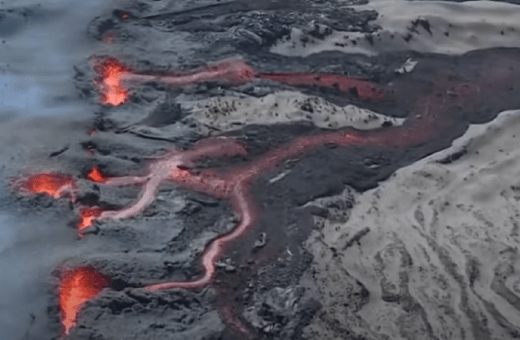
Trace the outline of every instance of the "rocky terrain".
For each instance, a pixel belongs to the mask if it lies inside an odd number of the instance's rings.
[[[474,49],[515,46],[519,12],[515,5],[499,2],[432,4],[425,1],[408,2],[392,1],[392,13],[384,1],[243,1],[177,0],[116,3],[93,15],[82,34],[93,50],[73,64],[74,91],[88,110],[80,114],[15,120],[9,112],[0,129],[3,186],[0,202],[5,227],[0,240],[0,268],[7,273],[0,302],[1,318],[12,339],[60,339],[60,312],[56,296],[60,268],[89,265],[110,278],[110,286],[84,305],[67,339],[387,339],[512,339],[520,337],[520,280],[517,273],[518,224],[517,129],[520,122],[517,111],[499,112],[520,107],[514,91],[475,98],[453,112],[442,107],[437,117],[441,122],[430,141],[411,147],[360,146],[344,148],[328,144],[262,175],[250,188],[260,215],[254,229],[229,246],[217,265],[215,282],[201,290],[142,291],[142,286],[170,280],[185,281],[202,274],[198,259],[210,240],[232,230],[239,220],[227,202],[169,184],[162,185],[153,203],[137,216],[120,220],[95,222],[80,240],[75,236],[80,206],[41,195],[25,195],[11,190],[8,179],[40,171],[58,171],[72,176],[78,183],[78,203],[119,210],[135,201],[140,195],[139,187],[109,187],[86,180],[87,171],[94,166],[113,176],[142,175],[151,161],[173,146],[184,149],[207,137],[229,136],[246,145],[247,157],[197,164],[202,169],[213,167],[221,169],[247,163],[297,137],[353,128],[369,133],[399,126],[414,114],[416,98],[430,98],[432,89],[441,88],[450,99],[451,77],[477,82],[481,72],[503,55],[514,56],[517,51],[496,49],[459,55]],[[310,87],[294,86],[261,79],[232,87],[209,82],[174,89],[156,81],[129,87],[129,100],[120,106],[100,105],[99,75],[93,66],[105,57],[114,57],[138,73],[164,75],[187,71],[230,58],[239,58],[260,72],[302,72],[333,73],[366,79],[399,92],[396,101],[364,102],[356,94]],[[38,17],[38,7],[3,9],[0,25],[23,27],[23,14]],[[455,7],[462,12],[449,23],[442,13]],[[469,27],[477,38],[465,36],[459,27]],[[505,33],[490,31],[499,19]],[[402,18],[394,12],[402,8]]]

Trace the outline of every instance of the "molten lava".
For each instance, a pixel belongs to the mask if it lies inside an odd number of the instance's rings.
[[[102,211],[103,210],[98,207],[89,207],[87,208],[83,208],[80,212],[80,220],[77,227],[78,236],[81,238],[83,236],[82,234],[83,230],[84,230],[92,224],[95,218],[101,216]]]
[[[361,100],[366,100],[379,101],[384,99],[387,91],[383,88],[364,79],[333,74],[296,73],[262,73],[257,75],[257,78],[264,79],[295,86],[314,86],[336,90],[346,93],[350,93]]]
[[[93,182],[99,183],[103,183],[105,182],[107,178],[101,174],[100,170],[95,166],[89,170],[89,171],[86,176],[87,179]]]
[[[361,100],[380,101],[388,97],[387,89],[361,78],[350,77],[342,75],[332,74],[298,73],[258,73],[251,67],[241,60],[226,60],[189,73],[178,73],[170,75],[150,75],[133,73],[126,67],[113,58],[108,58],[97,70],[102,79],[102,103],[106,105],[121,105],[127,100],[128,92],[121,85],[123,75],[127,82],[137,84],[149,82],[158,82],[170,87],[177,88],[205,82],[215,82],[230,85],[238,85],[247,83],[255,78],[274,81],[295,86],[314,86],[333,89],[350,94]],[[111,42],[114,37],[110,37],[106,42]]]
[[[101,97],[101,102],[106,105],[118,106],[126,102],[129,96],[129,92],[122,86],[122,77],[130,71],[123,65],[113,58],[107,58],[101,65],[97,65],[95,68],[101,78],[101,84],[99,84],[102,92]]]
[[[222,255],[228,245],[247,233],[255,224],[258,216],[255,202],[250,191],[250,186],[263,174],[273,170],[289,160],[300,158],[306,154],[330,144],[340,147],[365,146],[385,148],[401,148],[419,145],[429,142],[434,134],[447,126],[446,121],[451,122],[453,110],[459,108],[461,102],[472,102],[479,98],[480,92],[498,95],[509,91],[517,82],[518,76],[509,72],[500,72],[504,79],[499,83],[487,74],[483,81],[473,88],[461,87],[454,96],[442,88],[430,96],[420,97],[403,125],[363,132],[352,129],[331,130],[295,138],[278,146],[247,162],[239,162],[220,171],[211,169],[195,169],[197,162],[206,158],[227,158],[247,156],[249,150],[232,137],[206,139],[185,150],[173,150],[158,158],[151,164],[147,173],[141,176],[128,176],[116,178],[105,178],[95,166],[87,175],[87,179],[108,186],[142,185],[142,195],[132,204],[118,211],[102,211],[99,207],[82,208],[78,232],[84,231],[94,220],[119,219],[131,217],[141,212],[152,203],[155,195],[163,182],[172,182],[182,188],[199,192],[228,202],[240,220],[233,230],[212,240],[202,254],[200,260],[204,270],[201,276],[185,281],[172,281],[153,284],[143,287],[146,292],[177,288],[186,289],[199,289],[211,283],[217,272],[215,263]],[[97,69],[102,77],[103,103],[118,106],[127,100],[128,92],[121,87],[122,78],[133,83],[157,81],[176,87],[207,81],[217,81],[229,84],[241,84],[250,80],[254,77],[295,86],[315,86],[342,91],[361,100],[379,101],[393,97],[394,90],[370,83],[358,78],[351,78],[340,75],[314,75],[310,73],[256,73],[242,61],[227,61],[198,72],[172,76],[153,76],[133,74],[114,59],[108,59]],[[68,334],[75,321],[79,309],[84,302],[97,296],[109,283],[107,278],[87,266],[62,272],[59,293],[59,298],[64,334]],[[72,178],[57,174],[39,174],[31,177],[21,182],[24,189],[31,192],[47,194],[57,198],[70,188],[75,188]],[[247,333],[247,328],[242,326],[228,307],[221,310],[226,321],[243,333]]]
[[[101,88],[102,93],[101,100],[101,104],[116,106],[120,105],[127,101],[128,97],[128,91],[123,87],[122,82],[136,84],[141,84],[151,82],[158,82],[173,88],[182,88],[194,84],[198,84],[208,82],[214,82],[229,85],[238,85],[245,84],[252,80],[255,76],[255,71],[251,67],[241,60],[228,60],[188,73],[181,72],[170,75],[154,75],[134,73],[127,67],[120,63],[115,58],[108,58],[94,68],[102,80],[96,84]],[[111,42],[109,38],[106,42]]]
[[[97,272],[92,267],[81,267],[68,270],[63,270],[60,275],[60,282],[58,294],[59,296],[59,305],[61,313],[61,319],[63,330],[62,335],[67,335],[76,322],[77,315],[82,305],[87,301],[98,296],[101,291],[109,286],[109,281],[107,277]]]
[[[14,187],[22,191],[38,194],[42,193],[47,195],[56,199],[60,198],[67,194],[74,200],[74,192],[76,188],[76,185],[72,177],[58,173],[41,173],[39,174],[35,174],[28,177],[19,179],[14,183]]]

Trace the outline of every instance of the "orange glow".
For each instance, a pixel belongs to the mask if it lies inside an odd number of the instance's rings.
[[[19,188],[20,190],[36,194],[42,193],[50,196],[56,199],[62,197],[66,192],[73,196],[73,190],[77,187],[71,176],[68,176],[57,173],[42,173],[40,174],[36,174],[19,180],[15,182],[15,187]]]
[[[82,235],[82,231],[91,225],[96,217],[98,217],[101,215],[102,211],[99,207],[91,207],[87,208],[83,208],[80,212],[80,221],[78,224],[77,229],[78,235],[81,239]]]
[[[95,68],[102,79],[101,89],[102,87],[101,103],[107,105],[117,106],[122,104],[128,100],[129,93],[121,84],[121,77],[128,73],[128,69],[114,58],[109,58],[101,65]]]
[[[85,302],[98,296],[101,291],[109,286],[109,281],[107,277],[97,272],[92,267],[81,267],[70,270],[63,270],[60,275],[60,282],[58,295],[61,314],[61,320],[63,328],[62,335],[67,335],[75,324],[78,312],[81,307]]]
[[[86,177],[87,179],[93,182],[100,183],[104,183],[107,179],[106,177],[102,175],[98,168],[95,166],[87,173]]]

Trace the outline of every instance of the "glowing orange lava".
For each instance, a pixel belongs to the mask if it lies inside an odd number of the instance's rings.
[[[66,194],[70,195],[73,200],[74,196],[74,192],[76,185],[71,176],[67,176],[59,173],[42,173],[38,174],[35,174],[28,177],[17,180],[13,185],[20,190],[36,194],[42,193],[50,196],[56,199],[62,197]]]
[[[78,235],[81,239],[82,235],[82,231],[84,230],[92,224],[95,218],[99,217],[101,215],[102,211],[103,210],[98,207],[90,207],[86,208],[83,208],[80,212],[80,221],[78,224],[77,229]]]
[[[96,67],[96,70],[102,78],[101,90],[102,90],[101,100],[102,104],[116,106],[123,104],[128,99],[129,93],[121,84],[121,77],[130,71],[123,65],[113,58],[109,58],[104,61],[103,64]]]
[[[109,281],[107,277],[97,272],[92,267],[81,267],[68,270],[63,270],[60,275],[59,296],[59,303],[61,314],[61,318],[63,329],[62,335],[67,335],[76,322],[77,315],[82,305],[87,301],[98,296],[103,289],[109,286]]]
[[[107,178],[101,174],[101,173],[97,167],[95,166],[87,173],[86,177],[87,179],[93,182],[99,183],[103,183],[105,182]]]

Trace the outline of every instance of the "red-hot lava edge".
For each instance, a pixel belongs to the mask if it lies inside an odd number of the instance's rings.
[[[62,324],[63,326],[62,335],[66,335],[74,325],[77,314],[83,303],[97,296],[101,291],[109,286],[109,279],[103,275],[97,272],[92,267],[80,267],[72,269],[63,269],[60,274],[60,284],[58,293],[58,297],[60,308]]]
[[[446,96],[433,95],[418,101],[414,111],[402,125],[363,132],[352,129],[346,129],[299,137],[276,148],[245,164],[235,166],[224,172],[207,169],[193,171],[195,162],[202,158],[227,158],[247,155],[247,149],[232,137],[210,138],[200,141],[186,150],[172,149],[152,163],[145,175],[109,178],[102,175],[96,167],[87,174],[87,179],[102,185],[115,186],[140,185],[143,191],[140,199],[130,206],[118,211],[104,211],[97,207],[78,207],[81,215],[78,230],[78,235],[96,220],[124,219],[138,214],[151,203],[161,183],[165,181],[172,182],[183,188],[199,192],[229,202],[233,211],[239,216],[239,223],[232,231],[216,238],[209,243],[201,256],[204,275],[185,282],[164,282],[142,287],[146,292],[177,288],[188,289],[199,289],[211,283],[216,271],[215,262],[222,254],[227,244],[244,234],[256,221],[256,208],[248,186],[263,173],[274,169],[288,159],[294,159],[326,144],[334,144],[341,147],[360,146],[377,146],[383,148],[407,147],[427,142],[441,128],[440,123],[446,116]],[[356,95],[358,99],[376,101],[391,98],[393,91],[363,80],[333,74],[291,73],[257,73],[241,60],[228,60],[195,72],[165,76],[155,76],[132,73],[129,67],[122,65],[115,59],[109,58],[101,65],[94,66],[101,77],[95,81],[102,91],[101,102],[108,105],[120,105],[127,100],[128,91],[124,86],[131,84],[149,82],[159,82],[170,86],[181,87],[195,83],[214,82],[230,85],[245,84],[255,77],[296,86],[314,86],[334,89]],[[68,334],[74,323],[79,307],[83,302],[96,296],[103,288],[108,286],[108,279],[90,268],[79,268],[74,271],[67,270],[61,280],[59,298],[64,334]],[[55,198],[68,197],[74,202],[76,187],[72,177],[54,173],[46,173],[18,179],[12,183],[24,192],[43,193]],[[458,100],[466,100],[480,92],[480,86],[454,86]],[[237,320],[227,320],[229,324],[236,324]],[[247,328],[235,326],[244,333]],[[485,84],[487,90],[490,84]]]

